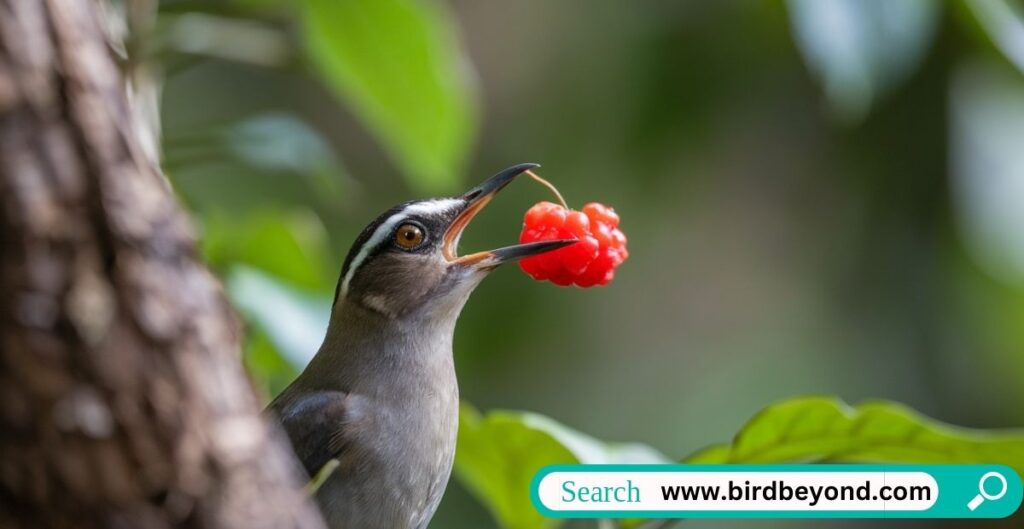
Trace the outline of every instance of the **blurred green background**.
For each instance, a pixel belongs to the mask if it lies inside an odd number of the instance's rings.
[[[536,283],[513,267],[496,272],[474,293],[459,322],[455,345],[462,395],[478,407],[534,410],[604,440],[642,441],[675,458],[730,437],[753,413],[772,401],[803,394],[832,394],[854,403],[870,397],[896,400],[949,423],[985,428],[1024,425],[1024,23],[1020,4],[1000,1],[889,0],[496,2],[404,0],[163,0],[145,51],[161,81],[164,167],[196,222],[205,252],[247,322],[246,362],[267,397],[282,389],[319,345],[340,265],[354,236],[382,210],[408,198],[454,194],[515,163],[533,160],[573,205],[599,200],[619,211],[632,255],[609,287],[581,290]],[[551,195],[524,180],[506,191],[476,220],[463,239],[464,253],[514,242],[528,206]],[[494,528],[494,519],[454,481],[431,528]],[[754,527],[882,527],[883,521],[743,521]],[[901,522],[900,527],[1012,527],[1019,518],[991,523]],[[734,522],[693,521],[685,527],[732,527]]]

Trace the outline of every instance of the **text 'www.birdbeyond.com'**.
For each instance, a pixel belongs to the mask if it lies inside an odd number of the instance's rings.
[[[814,508],[823,502],[878,501],[922,501],[930,504],[937,491],[932,485],[886,485],[876,488],[871,480],[866,480],[860,485],[793,485],[781,480],[772,480],[766,484],[747,480],[740,482],[729,481],[725,487],[700,485],[663,485],[659,487],[662,499],[668,501],[695,502],[759,502],[803,502]],[[639,489],[628,479],[626,486],[576,490],[574,481],[563,482],[563,499],[585,498],[588,493],[592,499],[613,495],[616,500],[628,497],[627,501],[639,500]]]

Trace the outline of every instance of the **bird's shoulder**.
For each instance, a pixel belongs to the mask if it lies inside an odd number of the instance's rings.
[[[287,391],[272,402],[268,408],[275,414],[286,433],[296,454],[308,473],[313,476],[331,459],[343,459],[349,444],[357,431],[366,424],[368,413],[366,401],[354,393],[337,390],[307,390],[303,391]]]

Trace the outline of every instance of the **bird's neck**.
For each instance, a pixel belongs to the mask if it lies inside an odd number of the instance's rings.
[[[424,384],[454,384],[454,370],[452,354],[453,335],[457,313],[449,318],[439,318],[426,315],[403,318],[391,318],[356,304],[342,301],[335,306],[324,342],[305,373],[316,378],[315,382],[329,387],[372,394],[386,390],[392,397],[400,397],[403,391],[417,392],[423,389]]]

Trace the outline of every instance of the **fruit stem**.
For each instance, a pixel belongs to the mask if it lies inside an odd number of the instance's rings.
[[[558,199],[562,206],[566,209],[570,209],[566,202],[560,193],[555,186],[535,173],[531,170],[527,170],[525,173],[533,179],[538,182],[547,187]]]

